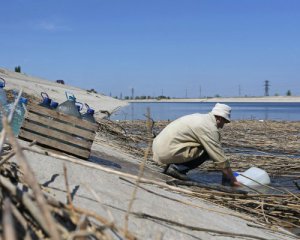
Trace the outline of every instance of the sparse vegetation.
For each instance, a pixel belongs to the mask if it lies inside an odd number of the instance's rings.
[[[96,90],[92,88],[92,89],[86,91],[88,92],[97,94],[98,92]]]
[[[155,97],[143,95],[141,96],[137,96],[134,98],[127,96],[124,97],[125,100],[131,100],[133,99],[138,100],[153,99],[158,99],[156,100],[165,99],[172,99],[168,96],[166,96],[160,95],[162,96]]]
[[[15,72],[21,73],[21,66],[16,66],[15,68]]]
[[[65,84],[64,80],[56,80],[56,83],[63,84]]]

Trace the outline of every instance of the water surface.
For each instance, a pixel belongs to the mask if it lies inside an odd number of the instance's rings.
[[[209,113],[216,103],[200,102],[192,102],[188,103],[184,102],[179,103],[169,102],[153,102],[149,103],[141,102],[134,102],[129,105],[121,109],[110,117],[114,120],[144,120],[146,119],[145,115],[147,111],[147,108],[150,108],[151,117],[156,121],[161,120],[173,120],[184,115],[195,113]],[[260,102],[256,103],[237,103],[225,103],[232,107],[232,120],[248,120],[252,119],[261,120],[270,120],[293,121],[300,121],[300,103],[264,103]]]

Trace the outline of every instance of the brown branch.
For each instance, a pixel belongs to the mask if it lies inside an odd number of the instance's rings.
[[[11,202],[9,198],[5,198],[3,205],[3,212],[2,221],[4,232],[4,239],[7,240],[14,240],[18,239],[16,237],[15,226],[12,215]]]
[[[144,173],[144,170],[146,162],[148,158],[148,155],[150,151],[151,144],[149,141],[148,147],[145,152],[144,155],[143,161],[140,165],[138,176],[136,180],[136,184],[132,194],[131,200],[130,200],[127,211],[125,215],[125,220],[124,224],[125,234],[127,233],[128,229],[129,214],[130,214],[133,204],[133,203],[135,199],[139,184]],[[150,116],[150,111],[151,110],[147,109],[147,116]],[[149,121],[147,122],[147,126],[149,125],[148,123]],[[147,118],[150,119],[150,118],[151,117]]]
[[[72,199],[69,187],[67,172],[67,169],[65,163],[63,165],[64,176],[65,184],[67,195],[67,203],[69,204],[71,211],[73,208],[73,206]]]
[[[22,149],[14,136],[11,128],[9,124],[5,115],[3,115],[2,123],[5,130],[6,130],[9,140],[11,143],[16,153],[16,157],[24,173],[24,179],[28,185],[32,188],[34,194],[39,207],[41,211],[43,217],[47,223],[49,229],[50,237],[55,240],[59,240],[60,238],[58,231],[55,225],[54,221],[48,208],[46,202],[39,185],[36,180],[33,172],[27,161]]]
[[[10,180],[2,176],[0,176],[0,183],[2,187],[3,187],[22,204],[24,205],[31,215],[35,220],[41,227],[46,234],[50,235],[48,228],[48,226],[44,218],[43,218],[40,210],[36,205],[31,199],[28,194],[28,193],[23,192],[9,181]]]
[[[113,223],[109,221],[105,218],[94,212],[90,210],[89,210],[74,206],[74,210],[76,213],[85,215],[91,217],[95,219],[104,225],[108,228],[109,228],[113,231],[115,231],[119,233],[120,234],[124,235],[125,232],[123,228],[118,227]],[[69,209],[69,206],[62,203],[53,198],[49,197],[47,199],[48,204],[58,208],[62,208]],[[136,240],[136,237],[132,234],[128,232],[127,232],[125,237],[129,240]]]

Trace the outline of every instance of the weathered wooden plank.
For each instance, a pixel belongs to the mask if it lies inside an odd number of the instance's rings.
[[[32,140],[30,141],[36,140],[38,144],[41,144],[60,151],[87,159],[90,154],[90,150],[98,128],[98,124],[96,124],[71,116],[34,104],[32,104],[27,107],[26,115],[19,133],[19,137],[23,139]]]
[[[78,145],[78,146],[83,148],[90,149],[92,145],[92,141],[89,141],[82,138],[80,138],[71,134],[67,132],[58,131],[54,129],[49,129],[47,126],[43,125],[38,125],[27,120],[25,120],[22,126],[22,129],[30,130],[35,132],[46,136],[50,138],[53,138],[58,139],[71,144]]]
[[[52,118],[67,122],[68,123],[70,122],[80,127],[85,128],[91,131],[97,131],[98,127],[99,126],[95,123],[92,123],[73,116],[64,114],[51,109],[46,108],[35,104],[30,104],[29,106],[28,104],[27,110],[28,112],[32,112],[36,113],[40,115],[45,115]]]
[[[61,122],[59,122],[53,119],[49,119],[49,117],[41,116],[36,114],[32,112],[27,112],[26,117],[25,115],[25,120],[33,121],[39,124],[41,124],[49,126],[49,127],[53,128],[67,132],[72,133],[79,136],[90,140],[94,140],[95,136],[95,132],[88,131],[77,127],[72,126],[70,122],[70,124],[66,124]]]
[[[29,132],[24,129],[21,129],[19,135],[19,137],[24,139],[31,140],[31,141],[35,140],[38,142],[37,143],[52,147],[52,148],[57,149],[64,152],[77,156],[87,159],[89,157],[90,153],[90,151],[88,150],[84,150],[77,147],[74,147],[64,143],[60,142],[59,141],[50,139],[41,135]]]

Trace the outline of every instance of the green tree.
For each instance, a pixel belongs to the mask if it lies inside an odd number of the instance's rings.
[[[286,96],[291,96],[292,95],[291,90],[288,90],[286,94]]]
[[[21,66],[16,66],[15,68],[15,72],[17,72],[21,73]]]

